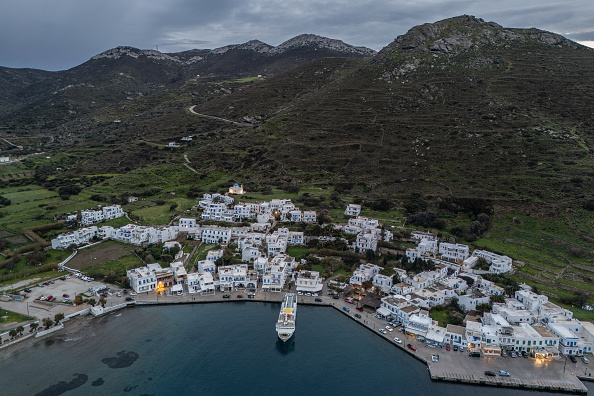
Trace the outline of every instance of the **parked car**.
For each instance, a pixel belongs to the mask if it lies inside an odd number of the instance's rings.
[[[393,331],[393,328],[389,326],[386,326],[385,329],[390,332]]]
[[[465,350],[464,346],[460,346],[459,349],[460,352],[464,352]]]
[[[385,335],[386,334],[387,334],[386,330],[382,329],[379,329],[379,332]]]
[[[484,372],[486,376],[496,376],[496,373],[492,371],[486,371]]]
[[[415,351],[418,349],[415,347],[411,344],[407,344],[407,348],[413,351]]]
[[[350,312],[350,309],[348,307],[344,306],[343,309],[344,311],[349,312]]]
[[[68,298],[70,296],[67,294],[63,294],[64,299],[65,298]]]
[[[303,292],[299,291],[296,293],[299,295],[303,295]]]
[[[505,376],[509,377],[510,376],[509,372],[503,370],[499,370],[499,375],[501,376]]]
[[[315,298],[315,302],[322,302],[322,299],[320,298]]]
[[[355,317],[360,319],[363,317],[361,315],[357,313],[357,314],[354,315]]]
[[[363,308],[361,307],[357,307],[355,308],[359,311],[363,311]]]
[[[248,294],[248,298],[255,298],[255,294],[251,292],[249,293]]]
[[[453,345],[453,351],[458,351],[458,346],[457,345]]]
[[[509,353],[510,357],[515,358],[517,357],[517,353],[514,351],[510,351]]]
[[[116,295],[117,297],[121,297],[123,295],[119,292],[117,292]]]
[[[584,363],[587,364],[589,363],[589,359],[588,359],[584,356],[581,357],[581,358]]]
[[[399,344],[403,343],[402,342],[398,337],[394,337],[393,340],[395,342]]]
[[[243,298],[244,296],[240,294],[239,295],[238,293],[237,298]]]
[[[123,294],[128,294],[128,293],[127,289],[124,289],[123,292]]]
[[[333,295],[333,297],[331,298],[335,299],[339,299],[339,296],[337,295]]]
[[[138,294],[136,292],[132,292],[128,295],[132,296],[136,296]]]
[[[507,357],[508,355],[506,351],[504,350],[501,351],[501,356],[503,357]]]
[[[577,359],[574,355],[570,355],[569,357],[570,359],[573,363],[577,363]]]
[[[51,295],[47,297],[46,300],[48,301],[52,299],[54,297]]]
[[[56,283],[52,280],[48,282],[51,284],[53,284]]]
[[[62,300],[62,303],[67,303],[71,300],[68,298],[66,298]]]
[[[525,351],[523,350],[521,351],[522,357],[527,358],[528,358],[528,353]]]
[[[226,299],[230,299],[231,297],[231,295],[227,294],[223,295],[223,298]]]
[[[450,347],[451,348],[449,343],[447,343],[446,346],[446,350],[449,351],[450,351]]]
[[[125,298],[125,301],[133,301],[133,298],[129,296]]]
[[[23,292],[30,293],[33,291],[31,289],[27,288],[23,290],[25,291]]]
[[[471,357],[480,357],[480,352],[474,351],[472,352],[470,352],[469,355]]]

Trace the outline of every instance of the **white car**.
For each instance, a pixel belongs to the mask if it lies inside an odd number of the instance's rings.
[[[136,296],[138,294],[136,292],[132,292],[128,295],[132,296]]]
[[[391,331],[389,332],[393,331],[393,328],[389,326],[386,326],[386,330]]]
[[[379,332],[383,334],[387,334],[386,330],[382,329],[379,329]]]
[[[587,364],[589,363],[589,359],[588,359],[584,356],[581,357],[581,358],[584,363]]]
[[[402,342],[398,337],[394,337],[393,341],[399,344],[403,343]]]

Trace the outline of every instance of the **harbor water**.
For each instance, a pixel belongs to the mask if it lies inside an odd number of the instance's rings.
[[[268,303],[235,302],[226,303],[137,307],[123,310],[95,319],[75,332],[56,334],[37,340],[32,347],[0,351],[0,390],[5,395],[230,395],[339,395],[362,394],[385,395],[512,395],[547,394],[540,392],[474,386],[430,381],[426,366],[332,308],[299,306],[295,334],[287,343],[280,342],[275,330],[280,304]]]

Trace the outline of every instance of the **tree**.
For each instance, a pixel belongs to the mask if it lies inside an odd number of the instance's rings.
[[[17,333],[18,332],[21,336],[24,330],[24,327],[21,325],[19,325],[16,329]]]
[[[94,298],[90,298],[88,301],[88,305],[89,304],[94,307],[96,304],[96,300]]]
[[[33,322],[35,323],[31,323],[29,327],[30,327],[30,332],[32,331],[36,331],[39,326],[39,323],[37,322]]]
[[[54,322],[49,318],[44,318],[42,322],[45,328],[48,329],[52,326]]]
[[[59,324],[61,320],[63,320],[65,316],[64,313],[57,313],[54,317],[54,319],[57,325]]]
[[[490,298],[491,303],[504,303],[505,301],[505,297],[502,295],[492,295]]]
[[[99,299],[99,303],[104,309],[106,302],[106,300],[102,295]]]
[[[16,338],[17,333],[16,329],[12,329],[9,331],[9,335],[12,340],[15,336]]]
[[[82,296],[78,295],[76,297],[75,295],[74,303],[75,305],[79,305],[83,303],[83,299]]]
[[[178,203],[175,203],[174,201],[174,203],[170,205],[170,207],[169,211],[173,211],[178,207]]]

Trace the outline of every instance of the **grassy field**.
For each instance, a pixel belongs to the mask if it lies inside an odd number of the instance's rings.
[[[93,274],[114,275],[118,277],[122,277],[126,276],[126,270],[136,268],[142,266],[143,264],[142,260],[132,253],[131,253],[114,260],[104,262],[100,264],[93,265],[85,268],[84,272],[88,274]]]
[[[286,252],[289,256],[293,257],[297,260],[299,260],[303,257],[308,253],[309,253],[309,248],[308,248],[304,246],[288,246]]]
[[[0,311],[0,323],[7,323],[18,322],[16,323],[23,322],[33,320],[33,318],[13,312],[2,309]]]

